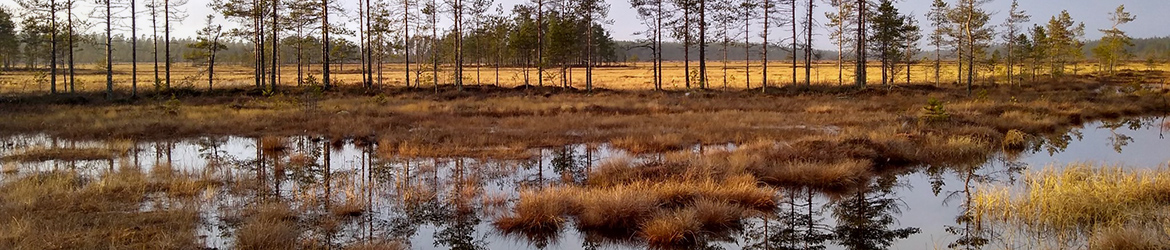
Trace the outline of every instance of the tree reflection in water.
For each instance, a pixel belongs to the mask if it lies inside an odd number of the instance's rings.
[[[908,227],[904,228],[891,228],[896,223],[894,215],[901,213],[900,201],[892,195],[892,189],[897,185],[897,178],[893,176],[879,176],[868,187],[858,190],[852,195],[841,199],[833,205],[833,215],[837,221],[837,225],[833,230],[833,241],[838,244],[848,249],[887,249],[895,240],[903,239],[920,232],[919,228]]]
[[[431,238],[436,248],[484,249],[506,239],[497,238],[485,223],[493,218],[492,207],[508,207],[521,189],[555,185],[587,183],[594,163],[609,157],[595,145],[560,146],[531,150],[540,157],[516,160],[406,157],[372,143],[306,136],[275,139],[268,138],[208,137],[186,141],[149,142],[135,145],[120,163],[138,165],[140,156],[143,171],[165,172],[173,164],[223,186],[207,196],[212,198],[202,215],[211,224],[207,232],[221,238],[212,247],[230,247],[234,231],[241,225],[231,217],[257,204],[281,203],[297,211],[297,224],[303,227],[300,240],[341,247],[364,242],[392,241],[405,242]],[[925,174],[934,196],[946,196],[946,202],[958,204],[954,223],[938,226],[955,237],[947,241],[950,248],[977,249],[995,243],[996,233],[983,226],[978,215],[971,212],[972,196],[980,185],[991,183],[1014,183],[1025,166],[1012,160],[1029,153],[1062,153],[1073,143],[1086,137],[1078,128],[1054,134],[1027,135],[1027,145],[977,164],[911,167],[904,172],[880,175],[862,188],[830,193],[803,187],[784,187],[779,204],[766,215],[756,214],[739,229],[715,234],[701,234],[688,249],[744,248],[749,249],[883,249],[920,231],[916,228],[899,226],[896,219],[904,206],[896,197],[897,179],[913,174]],[[631,233],[583,232],[568,223],[565,230],[521,236],[520,242],[536,248],[547,248],[564,239],[575,241],[568,248],[598,249],[619,246],[645,247]],[[1163,125],[1159,119],[1125,119],[1102,122],[1085,132],[1095,141],[1103,141],[1115,151],[1123,151],[1136,139],[1125,131]],[[72,146],[75,142],[43,139],[43,144]],[[335,215],[341,208],[356,202],[357,209]],[[662,159],[663,154],[651,154],[634,160]],[[76,162],[44,162],[47,167]],[[100,171],[108,162],[91,163]],[[194,156],[203,162],[188,162]]]

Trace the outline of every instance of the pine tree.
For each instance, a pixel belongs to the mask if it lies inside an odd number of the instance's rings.
[[[850,31],[846,28],[856,19],[853,18],[855,5],[851,0],[830,0],[830,5],[837,11],[833,12],[826,12],[826,17],[829,21],[828,26],[833,27],[829,35],[833,44],[837,45],[838,56],[837,61],[838,77],[837,75],[838,85],[843,85],[844,77],[845,46],[851,42],[853,42],[853,38],[846,34]]]
[[[1118,62],[1134,56],[1126,49],[1133,46],[1132,38],[1128,36],[1125,32],[1119,29],[1119,26],[1134,21],[1136,17],[1125,10],[1124,5],[1120,5],[1113,13],[1110,13],[1109,19],[1112,23],[1111,29],[1104,29],[1100,30],[1104,35],[1098,44],[1093,50],[1094,54],[1105,64],[1110,75],[1114,74],[1115,67]]]
[[[1067,64],[1072,63],[1081,55],[1083,44],[1080,40],[1084,33],[1084,23],[1075,23],[1067,11],[1062,11],[1059,15],[1051,17],[1046,27],[1047,35],[1044,40],[1047,51],[1047,56],[1051,57],[1051,74],[1055,77],[1059,77],[1064,75]]]
[[[950,10],[947,3],[943,0],[934,0],[931,6],[931,10],[926,14],[931,26],[934,30],[929,37],[929,44],[935,47],[934,55],[935,59],[933,66],[936,86],[941,85],[942,46],[947,43],[945,35],[952,32],[950,30],[951,26],[947,15]]]
[[[1007,55],[1006,59],[1008,82],[1009,85],[1017,82],[1015,78],[1014,70],[1017,61],[1015,50],[1021,45],[1016,43],[1018,35],[1020,34],[1019,25],[1030,21],[1030,16],[1023,10],[1019,9],[1018,0],[1013,0],[1008,16],[1004,24],[1004,26],[1007,30],[1003,37],[1007,48]]]

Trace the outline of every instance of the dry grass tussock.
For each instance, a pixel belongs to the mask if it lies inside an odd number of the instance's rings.
[[[97,148],[29,148],[4,157],[3,160],[10,161],[35,162],[48,161],[54,160],[61,161],[80,161],[103,160],[111,159],[119,154],[112,150]]]
[[[1023,193],[1014,194],[1007,187],[982,189],[974,196],[973,213],[978,218],[985,218],[1008,227],[1020,228],[1024,232],[1053,236],[1064,241],[1083,243],[1087,239],[1095,247],[1116,246],[1127,249],[1124,244],[1156,244],[1161,250],[1168,246],[1164,240],[1128,241],[1140,235],[1157,235],[1156,239],[1166,239],[1170,234],[1170,214],[1166,213],[1170,206],[1170,172],[1164,168],[1156,170],[1128,170],[1115,166],[1100,166],[1084,163],[1075,163],[1060,169],[1050,168],[1041,171],[1029,173],[1024,183]],[[1053,237],[1040,237],[1047,240]]]
[[[557,234],[571,219],[579,230],[607,235],[636,235],[649,240],[654,246],[680,244],[696,239],[692,237],[669,237],[664,235],[678,234],[721,233],[736,229],[748,215],[747,211],[768,212],[776,206],[776,190],[760,186],[755,178],[748,176],[737,176],[719,180],[712,179],[701,181],[644,181],[600,187],[571,185],[524,191],[511,212],[496,219],[494,225],[505,233],[519,233],[529,237]],[[686,232],[665,230],[657,218],[675,211],[691,211],[686,223],[693,223],[694,227],[674,228]]]
[[[83,178],[72,172],[51,172],[34,174],[5,182],[0,187],[0,216],[5,226],[0,228],[0,249],[52,249],[61,248],[84,249],[108,249],[112,246],[116,249],[195,249],[199,243],[195,235],[200,215],[190,206],[182,205],[182,200],[171,200],[180,204],[149,210],[141,210],[142,202],[153,192],[148,186],[149,178],[130,169],[109,174],[95,179]]]
[[[1107,228],[1098,230],[1089,241],[1089,249],[1102,250],[1151,250],[1170,249],[1170,230],[1158,225],[1127,225],[1127,226]],[[1170,221],[1165,220],[1157,222],[1163,225],[1170,224]]]
[[[276,203],[266,203],[245,210],[244,221],[235,233],[236,239],[236,248],[241,249],[291,249],[296,248],[301,245],[300,238],[303,230],[298,223],[297,213],[286,204]]]

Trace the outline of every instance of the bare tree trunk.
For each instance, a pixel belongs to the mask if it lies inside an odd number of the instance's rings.
[[[271,83],[270,89],[274,92],[277,91],[279,70],[279,47],[280,43],[279,32],[279,12],[280,0],[273,0],[272,15],[272,30],[271,69],[270,79]]]
[[[303,25],[298,25],[297,28],[296,54],[297,74],[297,86],[299,87],[304,83],[303,74],[304,76],[303,67],[303,49],[304,42]]]
[[[152,57],[154,64],[154,79],[153,83],[156,91],[160,88],[160,76],[158,54],[158,48],[159,42],[157,38],[158,33],[157,30],[157,16],[158,18],[157,8],[155,0],[152,0],[151,8],[152,36]],[[257,77],[257,84],[259,80]]]
[[[843,86],[843,73],[844,69],[843,65],[844,61],[844,50],[843,52],[844,44],[845,31],[844,26],[845,26],[844,13],[844,9],[842,6],[846,3],[842,2],[838,2],[838,12],[837,16],[840,20],[838,23],[838,58],[837,62],[838,68],[838,86]]]
[[[463,8],[462,4],[462,0],[455,0],[455,54],[456,63],[455,68],[456,73],[455,76],[455,84],[458,91],[463,91],[463,64],[464,60],[463,49],[463,27],[462,12]]]
[[[405,49],[404,53],[405,71],[405,82],[406,87],[410,87],[411,80],[410,76],[411,72],[410,67],[410,60],[411,42],[409,20],[409,10],[410,6],[409,4],[409,0],[404,0],[403,3],[404,7],[403,8],[403,25]]]
[[[750,62],[751,62],[750,55],[750,35],[751,37],[750,28],[750,21],[752,20],[750,15],[752,6],[746,2],[751,0],[744,0],[745,2],[743,5],[745,9],[744,16],[745,39],[744,44],[744,50],[745,56],[744,60],[745,66],[745,88],[750,89],[751,84]]]
[[[329,89],[332,84],[330,77],[330,56],[329,54],[331,46],[331,42],[329,37],[330,29],[330,25],[328,22],[329,10],[328,0],[321,0],[322,6],[322,33],[323,41],[322,48],[323,52],[322,54],[323,60],[322,64],[323,70],[323,80],[325,89]]]
[[[866,51],[866,33],[865,29],[866,25],[866,11],[868,7],[866,5],[866,0],[858,0],[858,21],[856,47],[857,52],[855,78],[856,84],[861,87],[865,87],[867,79],[866,64],[867,64]]]
[[[799,39],[797,34],[798,28],[797,23],[797,0],[789,0],[791,7],[791,15],[792,37],[792,49],[790,53],[792,60],[792,72],[791,76],[792,86],[796,86],[798,84],[797,75],[798,59],[797,54],[798,48],[797,48]]]
[[[691,44],[690,23],[691,16],[690,12],[691,6],[683,6],[684,13],[683,16],[684,26],[683,30],[684,42],[684,64],[685,84],[685,88],[690,91],[691,88],[690,61],[690,48]]]
[[[543,58],[544,33],[543,26],[543,11],[544,13],[543,4],[544,0],[538,0],[537,17],[538,36],[537,53],[537,62],[538,68],[537,72],[538,84],[539,86],[543,87],[543,73],[544,69]]]
[[[132,86],[132,97],[137,99],[137,84],[138,80],[137,75],[138,70],[137,63],[137,38],[136,7],[136,0],[130,0],[131,32],[131,52],[132,74],[131,80]]]
[[[254,84],[255,88],[260,89],[263,84],[263,70],[261,57],[264,52],[261,38],[262,34],[259,31],[261,25],[260,21],[259,8],[261,8],[260,1],[258,0],[252,0],[252,5],[253,3],[251,16],[254,30],[252,34],[253,44]]]
[[[170,27],[169,22],[171,18],[169,8],[169,0],[164,0],[164,34],[165,54],[164,58],[165,62],[165,85],[166,89],[171,89],[171,65],[170,46],[171,42],[170,31]]]
[[[707,0],[700,0],[699,21],[700,32],[699,37],[700,68],[699,77],[700,89],[706,89],[708,84],[707,79],[707,70],[706,63],[707,59],[706,54],[707,43],[706,36],[707,32],[706,5]]]
[[[815,6],[813,0],[808,0],[807,11],[806,35],[805,52],[805,82],[806,86],[811,86],[811,78],[812,56],[813,52],[812,48],[813,36],[813,13]]]
[[[586,49],[586,88],[588,92],[592,93],[593,87],[593,51],[594,42],[593,37],[593,14],[590,9],[590,13],[587,14]]]
[[[75,3],[73,0],[69,0],[67,10],[67,40],[68,51],[67,49],[68,56],[69,86],[68,86],[70,93],[76,93],[75,75],[76,77],[75,68],[75,35],[72,11]]]
[[[663,75],[662,66],[663,62],[662,57],[662,23],[663,15],[662,0],[656,0],[657,10],[655,36],[655,54],[654,58],[655,62],[655,78],[656,90],[663,91],[663,80],[662,82]]]
[[[766,93],[768,84],[768,51],[769,45],[768,32],[770,24],[770,14],[771,0],[764,0],[764,13],[763,38],[762,49],[763,53],[762,64],[762,87],[761,91]]]
[[[431,25],[432,33],[432,41],[430,45],[433,67],[433,85],[435,93],[439,92],[438,86],[439,82],[438,77],[439,77],[438,73],[439,67],[438,52],[437,19],[437,10],[431,10],[431,17],[432,27]],[[437,8],[436,1],[432,0],[431,3],[432,8]]]
[[[50,59],[50,91],[53,95],[57,93],[57,60],[58,44],[56,35],[58,30],[57,23],[57,6],[56,1],[50,1],[51,26],[50,39],[51,46]],[[69,17],[70,21],[73,17]]]
[[[112,14],[111,10],[112,8],[110,0],[104,0],[106,9],[106,42],[105,46],[106,60],[106,99],[113,99],[113,90],[112,53],[113,52],[112,47]]]
[[[370,47],[373,43],[369,41],[369,36],[366,23],[366,8],[365,8],[362,0],[358,0],[358,33],[360,52],[359,60],[361,65],[359,68],[362,86],[368,89],[371,84],[368,77],[371,73],[367,69],[370,52]]]

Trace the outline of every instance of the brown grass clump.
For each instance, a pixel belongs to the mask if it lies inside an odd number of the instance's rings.
[[[7,156],[3,157],[3,160],[10,161],[37,162],[54,160],[63,161],[79,161],[102,160],[110,159],[116,155],[114,151],[106,149],[96,148],[32,148]]]
[[[1137,226],[1131,226],[1119,227],[1100,230],[1096,232],[1089,242],[1089,249],[1098,250],[1153,250],[1170,249],[1170,232],[1164,231],[1164,229],[1148,226],[1135,225]]]
[[[244,222],[235,232],[236,240],[236,248],[241,249],[290,249],[298,247],[301,229],[298,224],[296,213],[287,204],[273,203],[267,203],[249,209],[244,213],[248,214]]]
[[[1021,150],[1027,147],[1029,142],[1030,135],[1021,131],[1013,129],[1007,132],[1004,137],[1002,144],[1005,149]]]
[[[681,150],[689,147],[695,145],[698,141],[688,141],[678,134],[670,133],[658,133],[653,135],[641,136],[632,136],[615,139],[610,142],[612,147],[624,150],[632,154],[658,153]]]
[[[261,149],[266,152],[280,152],[289,149],[289,140],[287,137],[275,136],[262,136],[259,141]]]
[[[993,149],[988,143],[980,139],[967,136],[961,136],[939,137],[932,137],[924,146],[928,156],[922,162],[934,164],[975,164],[985,162],[990,155]]]
[[[760,186],[759,181],[749,175],[740,174],[727,177],[699,179],[679,179],[679,177],[628,182],[622,181],[612,181],[599,185],[550,187],[537,191],[522,191],[520,199],[509,214],[498,218],[493,225],[507,233],[523,233],[528,237],[549,235],[559,231],[568,218],[572,218],[579,230],[617,237],[636,235],[642,236],[654,245],[669,245],[682,244],[695,239],[689,236],[700,232],[723,233],[740,229],[741,221],[752,214],[747,211],[768,212],[776,208],[777,200],[775,189]]]
[[[280,220],[256,220],[245,223],[236,232],[236,249],[292,249],[296,248],[301,232],[300,228],[294,223]]]
[[[0,249],[54,249],[63,247],[73,249],[103,249],[112,246],[129,249],[191,249],[197,245],[196,233],[199,217],[197,212],[184,206],[177,206],[173,208],[145,211],[141,210],[141,202],[146,199],[145,183],[141,174],[113,173],[92,181],[69,172],[51,172],[36,174],[12,180],[0,185],[0,214],[6,226],[0,228]]]
[[[637,185],[633,186],[620,186],[608,188],[594,189],[587,190],[579,195],[577,199],[581,210],[576,217],[576,226],[582,229],[587,230],[621,231],[632,230],[659,209],[660,201],[653,195],[651,190],[645,189],[646,185]]]
[[[329,207],[330,213],[335,216],[342,217],[355,217],[360,216],[366,212],[367,204],[365,201],[355,200],[348,200],[335,204]]]
[[[577,213],[576,195],[572,193],[578,191],[570,188],[547,188],[538,190],[525,190],[521,191],[519,200],[513,208],[512,213],[497,218],[493,223],[495,227],[506,233],[519,233],[530,235],[561,231],[566,221],[565,216]]]
[[[689,244],[697,240],[698,235],[703,226],[696,217],[696,210],[690,208],[671,211],[664,211],[657,214],[648,220],[640,233],[641,237],[645,238],[650,246],[657,247],[682,246]]]
[[[836,189],[856,186],[863,183],[872,175],[870,162],[863,160],[846,159],[841,161],[828,163],[810,162],[794,162],[771,164],[758,167],[750,170],[763,181],[772,185],[821,188],[826,189]]]
[[[831,113],[836,112],[838,108],[834,106],[830,105],[819,104],[821,105],[816,105],[810,106],[805,109],[805,112],[815,114],[827,114]]]
[[[696,221],[698,221],[706,231],[718,232],[737,228],[741,227],[742,219],[746,210],[742,207],[731,203],[716,200],[706,199],[701,199],[693,202],[691,206],[695,212],[694,216]]]

